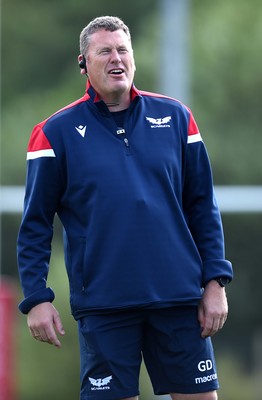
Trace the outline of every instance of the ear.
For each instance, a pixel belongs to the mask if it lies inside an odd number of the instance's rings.
[[[82,75],[86,75],[87,73],[87,71],[85,59],[83,55],[81,53],[78,57],[78,63],[80,68],[80,72]]]

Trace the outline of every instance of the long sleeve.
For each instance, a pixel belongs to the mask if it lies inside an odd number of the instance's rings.
[[[190,231],[201,257],[203,264],[203,287],[210,280],[216,277],[225,276],[232,280],[232,267],[230,262],[225,260],[224,239],[222,223],[220,214],[214,193],[212,173],[207,151],[199,133],[196,133],[196,128],[193,136],[189,136],[186,157],[186,169],[183,194],[183,203],[184,211]],[[194,136],[198,138],[194,141]],[[193,120],[192,124],[196,127]]]
[[[59,198],[61,190],[61,178],[57,164],[57,160],[54,151],[40,127],[38,125],[33,132],[29,144],[27,158],[27,175],[23,217],[18,236],[18,265],[21,282],[25,299],[20,303],[19,307],[22,312],[26,313],[35,305],[45,301],[53,301],[54,295],[52,289],[46,287],[46,282],[49,268],[49,264],[51,252],[51,244],[53,233],[53,219],[59,205]]]

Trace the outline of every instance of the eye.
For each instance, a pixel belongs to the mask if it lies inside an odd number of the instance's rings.
[[[100,53],[101,54],[106,54],[110,53],[110,49],[109,48],[105,48],[101,50]]]
[[[119,53],[124,54],[128,52],[128,50],[127,49],[123,47],[124,48],[119,48],[118,52],[119,50]]]

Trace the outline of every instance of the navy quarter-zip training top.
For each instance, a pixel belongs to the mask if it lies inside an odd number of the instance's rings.
[[[220,215],[214,195],[212,177],[208,155],[191,111],[177,100],[156,94],[140,91],[133,86],[131,92],[131,101],[122,127],[118,127],[107,107],[100,99],[88,82],[85,95],[35,127],[30,138],[27,157],[28,163],[24,211],[18,239],[18,257],[19,271],[25,299],[19,305],[21,312],[26,313],[34,306],[42,302],[54,300],[54,292],[47,285],[54,215],[58,214],[64,229],[65,260],[70,286],[70,302],[73,315],[77,319],[88,312],[112,310],[135,307],[161,307],[183,304],[196,304],[201,297],[202,289],[210,279],[222,276],[232,279],[232,265],[225,259],[223,233]]]

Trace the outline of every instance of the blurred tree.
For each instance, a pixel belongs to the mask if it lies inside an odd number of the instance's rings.
[[[82,0],[55,2],[51,0],[26,0],[22,2],[18,0],[7,1],[3,0],[3,33],[2,48],[3,60],[2,73],[4,78],[2,91],[4,103],[10,103],[20,96],[24,97],[27,93],[33,93],[66,83],[64,78],[68,71],[72,73],[74,64],[77,69],[77,57],[79,53],[79,35],[83,27],[94,17],[102,15],[117,15],[124,19],[130,28],[134,42],[139,35],[141,30],[147,22],[147,16],[156,10],[157,0],[136,0],[120,5],[118,0],[97,0],[93,2]]]
[[[24,184],[25,178],[25,158],[27,143],[33,126],[67,104],[82,96],[85,89],[85,79],[80,75],[77,60],[79,52],[79,35],[81,30],[93,17],[103,14],[119,15],[129,26],[132,34],[137,64],[139,71],[137,75],[136,83],[144,87],[153,89],[155,79],[154,68],[151,68],[152,62],[151,57],[144,57],[144,49],[149,48],[153,55],[156,50],[154,39],[156,35],[156,19],[153,14],[157,4],[157,0],[135,0],[120,7],[118,0],[113,0],[109,3],[105,0],[99,0],[86,5],[86,1],[78,0],[73,3],[68,0],[64,0],[62,13],[60,2],[26,0],[22,3],[17,0],[11,2],[5,2],[3,8],[3,88],[3,103],[2,142],[2,184]],[[88,10],[83,14],[82,9]]]
[[[252,0],[248,2],[244,0],[221,0],[217,2],[211,2],[207,0],[194,0],[192,4],[192,56],[193,108],[208,147],[214,170],[215,184],[262,184],[262,159],[260,155],[262,143],[260,113],[262,82],[261,66],[262,62],[262,2],[258,0]]]
[[[77,74],[78,37],[83,26],[93,17],[101,14],[118,14],[131,26],[137,66],[136,86],[155,91],[158,87],[156,77],[162,64],[158,57],[158,48],[159,38],[158,29],[157,0],[134,1],[119,8],[119,1],[113,0],[109,3],[105,0],[87,3],[83,0],[77,0],[73,3],[69,0],[63,0],[63,12],[59,2],[33,0],[5,2],[3,4],[3,39],[2,92],[4,113],[3,120],[3,183],[23,183],[24,151],[33,125],[69,102],[81,96],[84,90],[84,81]],[[259,68],[262,62],[262,43],[260,39],[262,32],[262,4],[260,0],[238,0],[237,5],[235,0],[221,0],[217,2],[195,0],[191,2],[192,6],[191,48],[192,58],[192,107],[210,153],[216,184],[260,184],[262,177],[262,163],[259,150],[262,143],[260,132],[260,95],[262,88],[262,79]],[[21,150],[18,155],[13,143],[17,143]],[[223,157],[221,157],[221,143],[223,147]],[[144,49],[148,49],[146,58]]]

